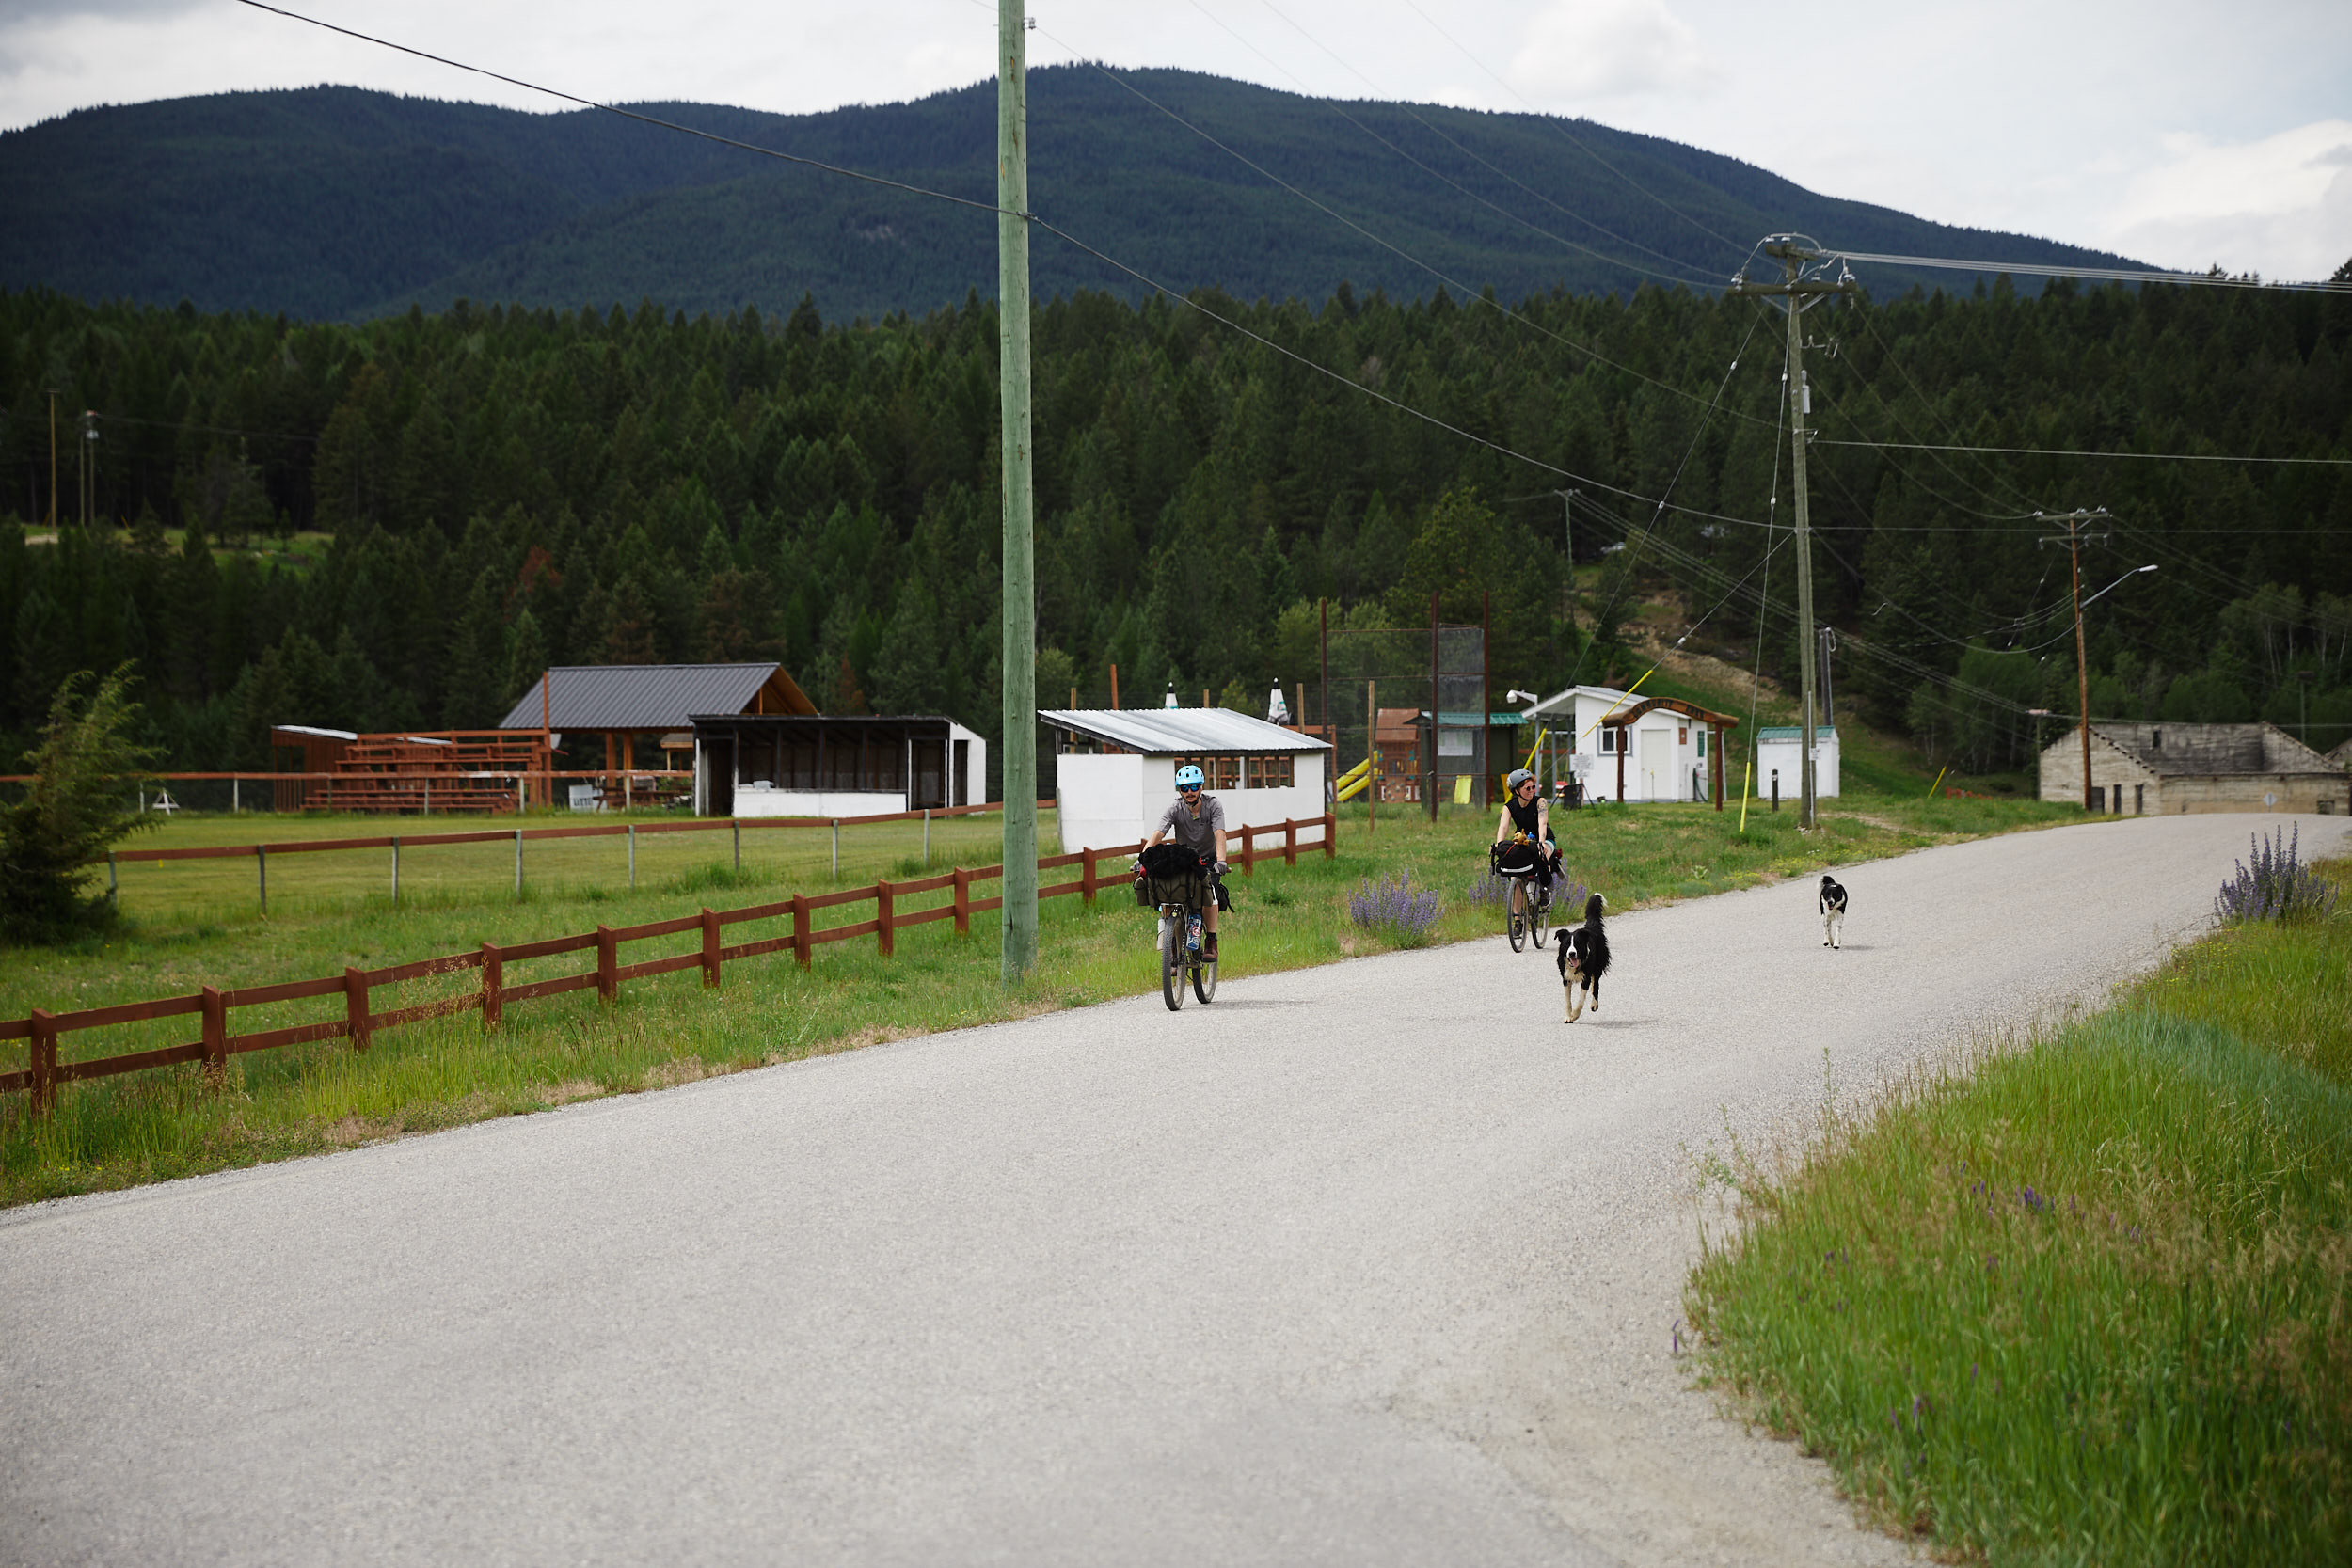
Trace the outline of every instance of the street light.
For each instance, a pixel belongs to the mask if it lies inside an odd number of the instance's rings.
[[[2087,657],[2084,652],[2083,610],[2086,606],[2135,576],[2158,570],[2158,565],[2151,563],[2128,572],[2086,599],[2078,598],[2074,607],[2074,633],[2077,650],[2079,721],[2082,744],[2082,799],[2086,811],[2091,809],[2091,763]]]
[[[2158,564],[2151,563],[2136,569],[2124,575],[2082,601],[2085,606],[2137,575],[2159,570]]]

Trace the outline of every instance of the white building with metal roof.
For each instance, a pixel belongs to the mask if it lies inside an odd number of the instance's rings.
[[[1320,819],[1327,811],[1329,742],[1243,714],[1215,707],[1139,710],[1049,710],[1039,713],[1040,722],[1057,731],[1057,801],[1063,852],[1126,846],[1146,838],[1175,794],[1174,772],[1187,761],[1202,768],[1208,790],[1220,800],[1230,830],[1314,820],[1315,827],[1301,830],[1299,843],[1321,843]]]

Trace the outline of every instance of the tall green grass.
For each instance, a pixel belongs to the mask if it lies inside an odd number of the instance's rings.
[[[1709,1248],[1687,1292],[1706,1374],[1762,1423],[1829,1457],[1850,1492],[1889,1526],[1997,1564],[2295,1564],[2352,1561],[2352,1052],[2345,1047],[2352,920],[2226,930],[2186,950],[2106,1013],[1854,1117],[1831,1116],[1827,1138],[1783,1181],[1737,1157],[1715,1167],[1740,1189],[1740,1219],[1731,1244]]]

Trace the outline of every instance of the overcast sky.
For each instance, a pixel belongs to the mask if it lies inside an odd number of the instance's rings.
[[[1887,204],[1931,219],[2023,231],[2115,250],[2162,265],[2305,278],[2328,275],[2352,256],[2352,0],[1975,0],[1969,4],[1786,7],[1740,0],[1031,0],[1033,65],[1073,59],[1191,68],[1325,96],[1397,98],[1576,114],[1735,155],[1828,194]],[[904,99],[971,83],[992,72],[994,0],[796,0],[763,7],[710,1],[283,0],[292,8],[596,99],[715,101],[787,112]],[[546,100],[220,0],[0,0],[0,129],[23,126],[84,106],[255,87],[335,83],[544,109]]]

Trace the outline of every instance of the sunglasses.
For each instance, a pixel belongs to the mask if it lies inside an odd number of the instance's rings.
[[[1178,786],[1181,793],[1190,794],[1199,793],[1202,786],[1198,784],[1183,784]]]

